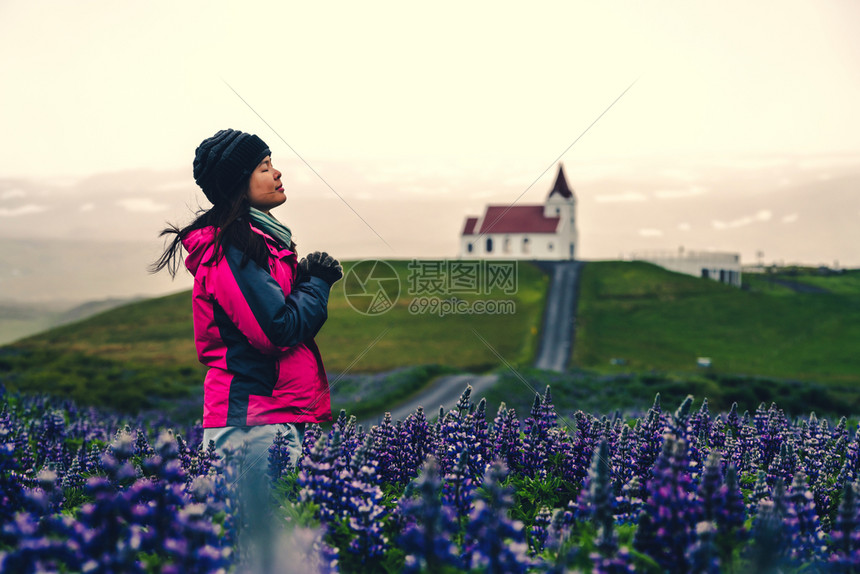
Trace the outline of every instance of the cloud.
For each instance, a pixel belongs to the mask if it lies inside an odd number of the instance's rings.
[[[650,228],[639,229],[639,235],[645,237],[658,237],[663,236],[662,230]]]
[[[604,194],[595,196],[595,201],[602,203],[619,202],[638,202],[647,201],[648,197],[644,194],[639,192],[629,191],[619,194]]]
[[[790,224],[795,222],[799,219],[799,215],[797,213],[793,213],[785,216],[781,219],[782,223]]]
[[[772,219],[772,212],[769,210],[761,210],[752,216],[746,216],[727,222],[716,220],[712,222],[714,229],[721,230],[740,227],[759,222],[766,222]]]
[[[14,188],[0,193],[0,199],[5,200],[9,199],[25,197],[26,196],[26,192],[18,188]]]
[[[682,231],[687,231],[691,230],[691,225],[685,222],[683,223],[678,224],[677,228]]]
[[[659,199],[670,199],[691,197],[703,194],[707,192],[707,188],[700,186],[691,186],[686,189],[675,189],[659,190],[654,192],[654,196]]]
[[[95,205],[92,203],[86,203],[82,205],[81,205],[78,210],[80,212],[87,212],[92,211],[95,209]]]
[[[27,204],[14,208],[0,208],[0,217],[15,217],[43,212],[47,210],[48,208],[44,206],[33,204]]]
[[[132,212],[153,213],[167,210],[170,206],[163,204],[157,203],[150,198],[130,198],[128,199],[123,199],[116,202],[119,205],[123,207],[128,211]]]

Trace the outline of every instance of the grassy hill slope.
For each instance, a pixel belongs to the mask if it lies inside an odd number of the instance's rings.
[[[194,347],[190,292],[185,292],[124,306],[82,321],[54,329],[0,349],[0,383],[19,390],[58,392],[84,402],[131,410],[154,405],[158,398],[177,399],[199,389],[205,369],[197,361]],[[484,370],[499,364],[494,351],[516,364],[529,364],[534,358],[548,278],[538,267],[525,262],[518,266],[518,291],[512,295],[457,295],[461,299],[513,299],[517,308],[514,314],[414,314],[408,309],[411,302],[408,261],[391,261],[403,287],[394,307],[382,315],[362,315],[349,306],[341,283],[334,285],[329,302],[329,319],[316,339],[332,379],[340,372],[363,373],[384,371],[405,366],[440,364],[461,369]],[[473,329],[491,344],[492,351],[474,334]]]
[[[572,373],[552,376],[524,368],[533,362],[548,279],[535,265],[520,263],[516,295],[460,296],[463,300],[513,298],[517,312],[510,315],[439,315],[410,313],[408,261],[392,261],[403,290],[394,308],[381,316],[364,316],[350,307],[340,283],[332,290],[328,321],[317,339],[332,380],[345,371],[351,374],[337,384],[345,394],[354,387],[367,394],[368,383],[350,377],[359,373],[377,373],[410,366],[412,370],[384,376],[373,386],[372,399],[380,404],[420,388],[429,378],[452,369],[479,371],[498,366],[497,351],[540,391],[549,382],[564,407],[584,408],[582,393],[607,403],[602,409],[650,403],[657,390],[670,400],[689,392],[716,400],[723,409],[736,399],[755,406],[756,401],[785,397],[801,405],[820,395],[824,405],[844,399],[847,409],[860,402],[860,353],[854,352],[860,337],[860,272],[804,279],[828,291],[824,293],[801,293],[750,275],[747,291],[671,272],[643,262],[589,262],[583,271]],[[187,292],[133,304],[0,348],[0,382],[15,389],[58,392],[83,401],[135,410],[164,398],[177,403],[192,392],[199,392],[204,369],[195,361],[189,296]],[[496,399],[513,401],[520,392],[523,404],[531,404],[531,391],[514,375],[499,387]],[[714,367],[706,372],[696,367],[696,357],[711,357]],[[423,368],[419,365],[444,365],[447,369]],[[624,359],[624,365],[610,365],[612,359]],[[475,334],[489,341],[492,351]],[[199,399],[191,398],[196,413]]]
[[[579,367],[611,372],[627,370],[664,370],[696,372],[696,357],[711,357],[715,371],[769,376],[846,385],[860,384],[860,354],[856,351],[860,335],[860,298],[846,286],[855,280],[852,275],[831,277],[834,291],[826,293],[786,293],[785,288],[774,291],[743,290],[667,271],[650,264],[638,262],[595,262],[587,265],[583,272],[574,363]],[[626,366],[610,367],[611,358],[625,359]]]

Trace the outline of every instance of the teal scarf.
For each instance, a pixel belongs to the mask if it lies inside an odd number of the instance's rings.
[[[251,222],[259,229],[271,236],[285,248],[292,249],[291,230],[272,216],[255,208],[250,207],[250,214]]]

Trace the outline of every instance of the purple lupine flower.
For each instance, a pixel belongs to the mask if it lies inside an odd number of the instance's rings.
[[[792,465],[793,454],[790,445],[786,442],[782,442],[779,453],[772,458],[767,471],[769,484],[774,485],[778,482],[786,483],[793,476]]]
[[[636,427],[637,450],[635,455],[636,459],[636,472],[643,489],[652,475],[652,469],[662,448],[664,423],[662,417],[662,411],[659,392],[655,397],[654,403],[647,413],[644,419],[640,419]],[[641,498],[648,496],[643,490]]]
[[[383,531],[387,510],[382,504],[383,492],[377,483],[379,479],[377,461],[371,458],[372,449],[371,444],[372,438],[368,437],[364,445],[357,449],[352,459],[349,471],[344,473],[343,494],[346,500],[344,513],[348,520],[348,527],[354,536],[347,550],[359,559],[360,563],[367,567],[379,561],[388,549],[388,540]]]
[[[471,428],[469,434],[472,438],[474,442],[469,448],[470,455],[469,459],[470,471],[472,477],[476,479],[482,478],[490,459],[491,453],[491,445],[488,424],[486,416],[486,399],[481,398],[474,413],[468,419],[471,423]]]
[[[406,489],[411,492],[413,484],[418,496],[416,500],[405,494],[398,505],[405,524],[398,540],[398,545],[406,555],[404,572],[439,572],[445,565],[459,569],[462,565],[459,551],[453,541],[454,537],[450,530],[451,525],[443,513],[440,497],[441,487],[441,479],[438,465],[435,458],[431,454],[426,461],[416,480]]]
[[[276,433],[273,443],[269,448],[268,457],[268,473],[272,482],[278,482],[282,476],[286,475],[293,467],[290,454],[289,441],[279,428]]]
[[[831,555],[829,559],[829,564],[835,572],[846,573],[860,571],[860,505],[858,499],[857,487],[847,482],[843,488],[842,494],[835,522],[830,533],[830,545]]]
[[[436,446],[435,455],[443,475],[449,473],[457,461],[461,452],[473,442],[471,435],[472,429],[470,424],[460,418],[463,410],[458,408],[450,411],[444,415],[442,422],[437,426]],[[471,387],[467,387],[467,391],[471,392]],[[461,394],[461,403],[464,398]]]
[[[472,507],[473,494],[475,487],[469,466],[470,455],[468,446],[461,451],[457,462],[445,477],[443,482],[442,497],[443,511],[448,513],[448,518],[456,527],[455,536],[457,541],[462,542],[462,531]]]
[[[154,455],[154,451],[150,445],[144,432],[139,428],[136,433],[136,436],[134,448],[134,456],[141,458],[146,458]]]
[[[401,427],[401,435],[398,440],[404,450],[404,463],[402,471],[405,480],[411,480],[416,477],[427,456],[433,452],[433,440],[431,428],[426,418],[423,407],[419,407],[416,411],[407,416]]]
[[[579,487],[583,484],[590,468],[594,451],[598,443],[599,435],[595,431],[595,419],[578,410],[574,415],[574,421],[576,432],[572,444],[572,459],[566,462],[564,478]]]
[[[791,550],[790,555],[792,559],[806,561],[821,554],[825,550],[823,540],[824,534],[821,530],[812,494],[808,489],[805,476],[801,470],[795,475],[787,497],[787,514],[785,519],[791,533]]]
[[[686,558],[689,565],[689,572],[694,572],[698,574],[719,574],[721,571],[719,553],[715,542],[716,528],[711,521],[701,521],[696,526],[696,540],[687,550]]]
[[[327,524],[333,521],[339,514],[342,501],[341,474],[343,467],[342,460],[339,456],[340,452],[340,439],[339,434],[335,428],[328,439],[324,436],[320,436],[310,453],[304,458],[302,467],[298,475],[299,495],[301,501],[314,503],[318,507],[316,513],[322,522]]]
[[[635,471],[635,461],[633,451],[635,446],[631,434],[631,427],[625,423],[621,428],[619,437],[611,459],[614,495],[617,497],[621,495],[623,487],[633,478]]]
[[[529,530],[529,534],[528,539],[530,551],[530,555],[534,556],[544,551],[549,535],[549,526],[553,517],[550,507],[542,506],[536,515],[533,523]]]
[[[641,537],[633,542],[635,547],[655,559],[662,568],[674,572],[686,571],[689,565],[686,556],[687,549],[695,540],[693,525],[697,524],[701,515],[701,510],[695,496],[690,490],[690,478],[687,472],[687,448],[685,442],[667,434],[664,438],[663,450],[655,465],[653,479],[645,486],[649,495],[642,512],[648,517],[653,525],[653,539]],[[640,532],[642,527],[640,520]]]
[[[0,524],[6,524],[18,510],[22,507],[24,499],[24,490],[19,480],[16,479],[16,475],[21,469],[16,458],[14,442],[10,440],[10,430],[0,424]],[[0,532],[0,542],[4,537]]]
[[[357,420],[355,416],[347,416],[346,410],[342,408],[332,428],[337,429],[341,437],[342,448],[341,449],[341,455],[344,459],[344,463],[348,466],[350,464],[351,458],[356,449],[364,442],[364,436],[359,436],[357,424]]]
[[[753,488],[753,491],[750,497],[748,508],[748,514],[755,515],[758,511],[758,507],[762,501],[770,497],[771,492],[767,482],[767,474],[762,470],[758,470],[756,477],[756,481]]]
[[[751,572],[780,572],[781,568],[788,564],[788,559],[790,538],[783,523],[784,517],[783,511],[771,500],[765,499],[758,505],[758,512],[752,526],[752,545],[746,548],[746,556],[749,561],[749,568]],[[776,487],[784,488],[781,482]]]
[[[738,407],[737,402],[733,402],[729,412],[726,419],[729,429],[734,437],[738,437],[740,432],[741,420],[738,415]]]
[[[713,449],[722,449],[726,446],[727,434],[729,434],[729,438],[734,439],[737,435],[729,433],[727,425],[722,414],[718,414],[711,424],[710,430],[710,434],[708,438],[708,442]]]
[[[597,532],[596,547],[600,555],[604,558],[613,558],[618,550],[618,542],[614,530],[614,504],[615,498],[612,485],[609,444],[604,438],[594,451],[587,481],[580,497],[580,514],[582,518],[587,518],[595,525]]]
[[[737,471],[733,465],[729,465],[726,470],[725,482],[720,491],[724,503],[716,510],[715,519],[720,537],[727,538],[733,535],[735,544],[746,538],[745,522],[746,518],[746,509],[743,496],[737,477]]]
[[[319,424],[313,423],[306,426],[305,432],[303,437],[302,456],[297,465],[298,467],[302,467],[305,461],[315,446],[322,434],[321,428]]]
[[[399,433],[392,421],[390,413],[386,412],[382,423],[371,428],[370,433],[373,443],[374,457],[378,462],[383,481],[396,484],[401,482],[402,474],[401,463],[404,458],[399,451]]]
[[[577,508],[574,501],[569,501],[566,509],[557,508],[552,513],[543,549],[550,554],[551,563],[545,564],[547,572],[560,573],[565,572],[567,567],[573,564],[579,552],[579,548],[571,542],[571,535],[576,519]]]
[[[509,410],[503,401],[500,405],[494,420],[491,434],[492,442],[492,451],[495,457],[504,460],[508,467],[515,467],[519,462],[519,455],[522,445],[522,441],[520,437],[520,424],[514,408]]]
[[[547,475],[548,467],[548,455],[546,447],[546,439],[545,435],[542,436],[540,425],[530,417],[525,420],[525,435],[518,463],[514,470],[519,474],[544,479]]]
[[[668,432],[685,441],[688,445],[695,436],[691,424],[691,414],[693,399],[693,395],[687,395],[680,405],[669,419],[669,425]]]
[[[593,564],[592,574],[626,574],[635,572],[632,555],[631,557],[629,550],[625,548],[621,548],[615,556],[611,558],[602,557],[599,553],[591,553],[591,557]]]
[[[505,464],[498,460],[489,466],[483,481],[482,496],[474,501],[467,526],[463,557],[467,567],[474,569],[485,569],[489,572],[524,573],[532,564],[532,560],[527,556],[528,548],[522,522],[510,520],[508,512],[513,503],[510,489],[501,485],[507,474]]]
[[[62,450],[67,434],[64,414],[58,410],[51,410],[44,413],[40,422],[39,428],[36,434],[36,466],[39,467],[49,461],[57,463],[62,461]]]
[[[709,456],[706,463],[702,478],[698,486],[698,497],[702,510],[704,520],[709,521],[716,521],[718,513],[724,502],[722,489],[723,481],[721,463],[721,457],[718,452],[712,452]]]
[[[725,421],[726,427],[726,434],[736,439],[740,439],[740,433],[741,427],[744,423],[743,419],[738,414],[738,407],[737,402],[733,402]],[[744,418],[748,418],[749,415],[747,411]]]

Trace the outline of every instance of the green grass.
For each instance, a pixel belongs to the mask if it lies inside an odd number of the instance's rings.
[[[694,409],[700,408],[704,398],[708,399],[710,413],[727,412],[735,401],[741,413],[746,409],[753,413],[762,401],[767,405],[774,402],[790,416],[807,416],[814,411],[817,415],[835,418],[843,416],[856,418],[860,411],[860,393],[856,389],[835,387],[827,384],[807,383],[762,377],[752,377],[711,373],[701,373],[694,375],[682,375],[675,373],[646,373],[602,374],[592,371],[575,370],[567,373],[556,373],[534,369],[519,369],[518,374],[500,370],[500,381],[483,395],[487,402],[488,411],[493,416],[501,402],[515,409],[521,420],[529,415],[536,392],[542,394],[549,385],[557,413],[571,422],[574,411],[609,415],[616,409],[626,415],[638,416],[651,406],[658,392],[664,409],[674,411],[688,395],[694,396]]]
[[[409,305],[417,297],[408,293],[410,284],[408,261],[389,261],[399,277],[402,290],[394,308],[383,314],[375,316],[362,315],[349,306],[341,283],[335,285],[329,303],[329,319],[317,339],[327,365],[334,371],[339,372],[352,365],[351,372],[378,372],[409,365],[442,364],[466,370],[485,370],[499,364],[496,352],[510,362],[522,365],[529,365],[536,355],[538,336],[549,277],[531,263],[520,262],[518,266],[518,290],[513,296],[494,292],[488,295],[460,294],[456,296],[470,303],[478,299],[515,300],[516,312],[512,314],[453,314],[445,316],[409,313]],[[488,341],[490,348],[477,337],[475,331]],[[372,341],[381,334],[382,338],[370,348]],[[349,273],[350,265],[345,264],[345,271]],[[360,354],[360,361],[353,363]]]
[[[770,292],[777,288],[793,293],[794,291],[787,287],[774,284],[773,280],[811,286],[826,290],[830,293],[837,295],[860,295],[860,270],[854,269],[823,274],[819,273],[817,268],[794,268],[781,269],[771,273],[761,274],[744,274],[744,282],[750,285],[755,290]]]
[[[0,348],[0,382],[13,390],[57,393],[88,404],[108,406],[128,412],[163,404],[163,400],[198,394],[206,369],[196,361],[189,291],[116,308],[83,321],[60,327]],[[348,305],[342,282],[334,285],[329,302],[329,319],[316,339],[331,379],[345,371],[352,373],[374,373],[405,367],[415,367],[408,376],[392,376],[371,399],[384,402],[407,396],[437,374],[434,368],[419,365],[444,365],[449,369],[486,370],[500,363],[494,352],[517,365],[528,365],[534,360],[548,277],[531,263],[519,263],[517,294],[459,295],[462,300],[513,298],[517,312],[506,315],[437,315],[409,313],[409,261],[391,261],[404,287],[396,304],[388,313],[375,316],[362,315]],[[492,350],[475,335],[476,331],[488,342]]]
[[[860,354],[856,350],[860,335],[860,298],[849,294],[799,294],[774,296],[766,292],[745,291],[717,283],[670,272],[650,264],[639,262],[595,262],[585,265],[582,278],[577,337],[573,361],[575,366],[607,373],[659,371],[696,374],[696,357],[711,357],[715,373],[772,377],[853,387],[860,383]],[[627,364],[613,367],[609,364],[612,358],[624,359]]]
[[[535,356],[548,276],[528,262],[519,265],[517,294],[459,295],[463,299],[514,299],[517,312],[509,315],[438,315],[410,313],[409,261],[391,261],[403,288],[393,309],[379,316],[362,315],[349,306],[341,283],[336,284],[330,299],[328,321],[317,338],[331,380],[347,372],[333,392],[334,414],[342,407],[360,415],[401,401],[444,373],[456,371],[479,372],[499,367],[499,353],[541,393],[548,383],[565,408],[599,411],[647,407],[659,391],[669,405],[689,394],[709,398],[714,409],[728,408],[733,400],[752,410],[762,401],[774,401],[787,410],[809,407],[821,412],[860,412],[860,353],[856,352],[860,331],[860,271],[828,276],[794,270],[777,274],[828,289],[829,293],[803,294],[767,282],[766,276],[745,275],[746,290],[667,271],[643,262],[589,262],[583,269],[572,372],[559,375],[529,370]],[[205,369],[196,362],[189,292],[132,304],[0,348],[0,382],[15,390],[56,392],[83,402],[134,411],[198,398]],[[521,381],[504,376],[492,400],[520,401],[528,411],[533,395]],[[714,367],[706,372],[696,367],[696,358],[711,357]],[[623,365],[610,365],[612,358],[625,360]],[[194,413],[196,403],[185,409]]]

